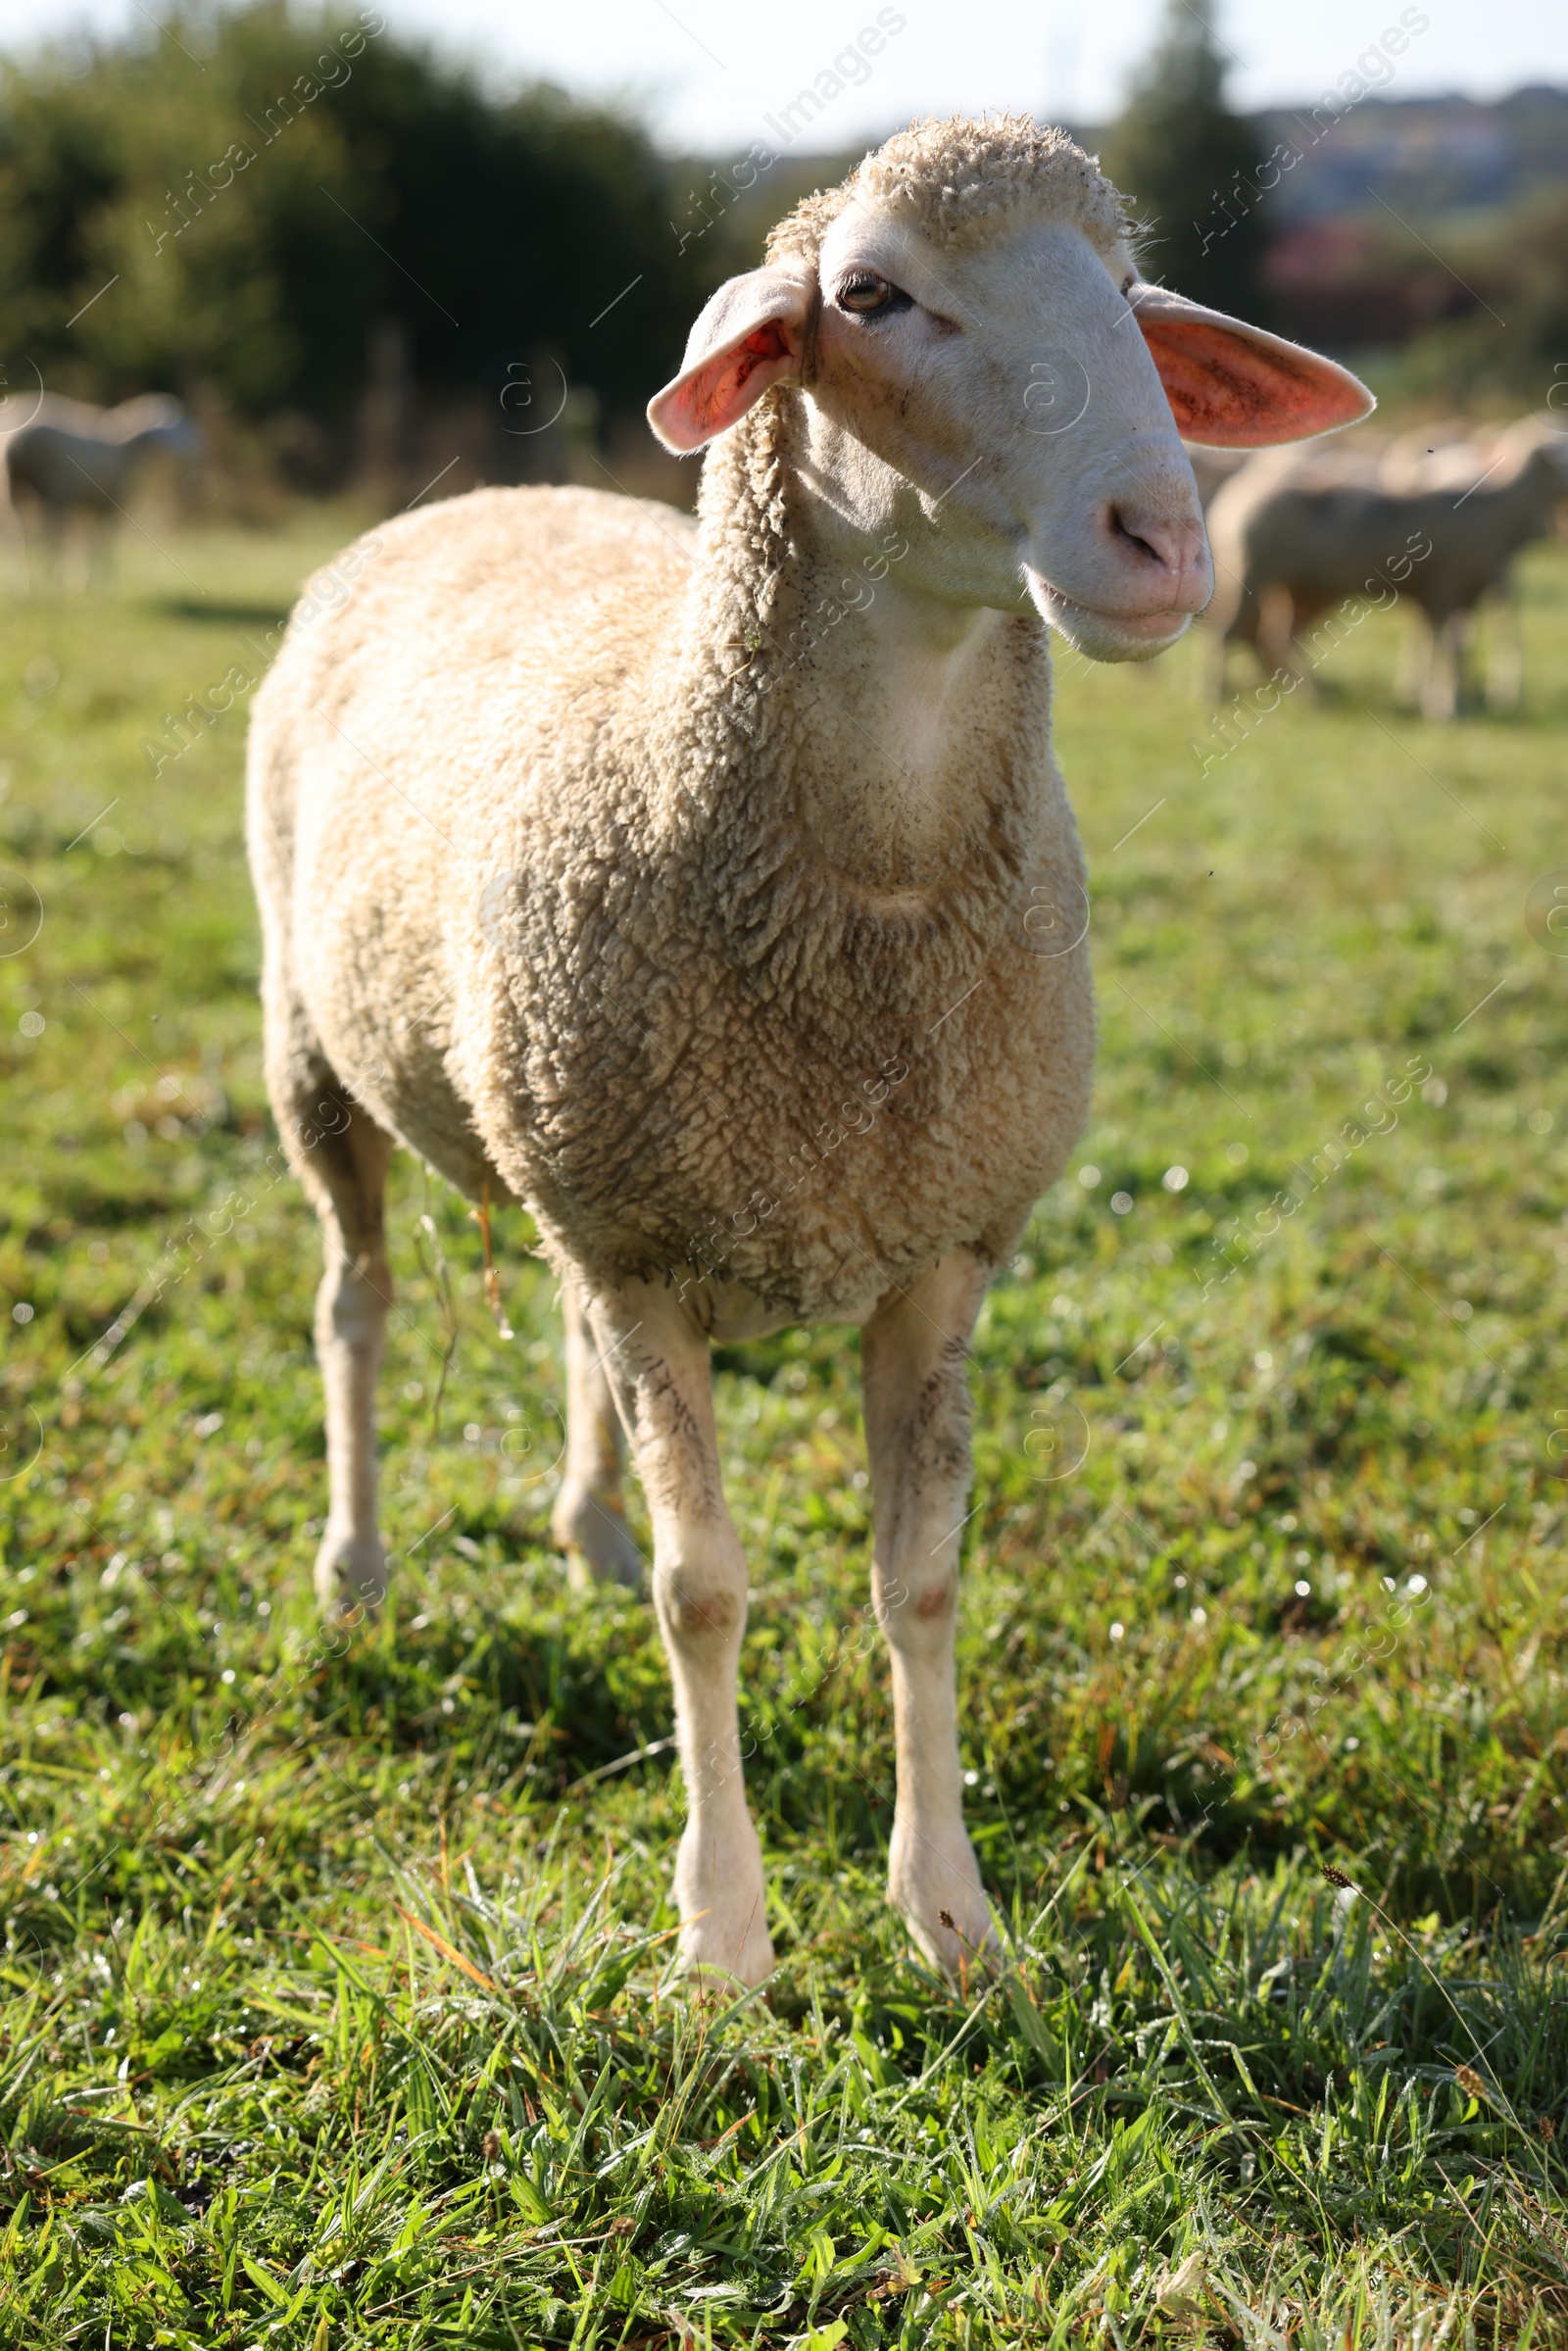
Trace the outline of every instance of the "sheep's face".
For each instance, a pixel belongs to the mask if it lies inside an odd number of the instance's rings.
[[[205,454],[205,437],[180,402],[166,394],[144,394],[121,404],[112,414],[112,430],[116,438],[145,437],[167,453],[180,460],[196,459]]]
[[[1373,403],[1362,385],[1331,362],[1141,281],[1124,247],[1100,247],[1076,222],[1026,207],[997,214],[963,242],[938,241],[874,204],[856,199],[830,224],[817,254],[728,281],[695,322],[681,372],[650,405],[649,417],[667,447],[690,452],[731,428],[773,383],[797,384],[802,406],[796,470],[835,561],[901,533],[900,593],[956,609],[1034,607],[1081,649],[1102,660],[1144,659],[1169,645],[1209,599],[1213,577],[1195,482],[1179,434],[1207,445],[1253,448],[1304,438],[1366,414]]]
[[[833,483],[866,532],[901,525],[916,549],[906,584],[953,604],[1015,610],[1025,598],[1081,648],[1102,659],[1142,658],[1171,643],[1209,599],[1213,581],[1194,479],[1165,393],[1126,294],[1136,276],[1124,255],[1105,260],[1077,226],[1027,218],[970,250],[934,249],[898,222],[855,207],[834,224],[821,252],[819,316],[807,379],[811,474]]]

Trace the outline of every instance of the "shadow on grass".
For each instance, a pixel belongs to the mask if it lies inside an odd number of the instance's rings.
[[[146,608],[149,612],[184,619],[258,625],[280,625],[287,617],[292,606],[273,602],[258,603],[227,602],[193,595],[189,597],[161,597],[148,600]]]

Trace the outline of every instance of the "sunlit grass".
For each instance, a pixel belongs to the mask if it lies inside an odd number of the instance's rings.
[[[742,1699],[781,1966],[765,1996],[695,2014],[672,1980],[665,1884],[681,1809],[663,1660],[643,1603],[570,1595],[546,1537],[563,1397],[552,1280],[498,1220],[513,1345],[484,1310],[478,1236],[463,1205],[405,1164],[394,1180],[395,1317],[383,1391],[392,1604],[372,1631],[321,1636],[308,1587],[325,1482],[310,1322],[315,1224],[277,1161],[260,1079],[255,929],[241,855],[242,710],[156,772],[142,745],[247,652],[352,524],[319,516],[270,540],[188,533],[125,545],[118,594],[14,602],[0,626],[0,859],[10,876],[0,987],[6,1151],[0,1212],[4,2027],[0,2064],[0,2316],[6,2340],[147,2345],[952,2343],[1201,2340],[1320,2345],[1560,2339],[1568,2315],[1560,2129],[1568,2119],[1563,1496],[1567,970],[1525,915],[1531,885],[1561,865],[1568,567],[1549,550],[1528,565],[1526,713],[1434,729],[1394,710],[1394,625],[1370,619],[1326,666],[1323,702],[1287,705],[1203,773],[1191,648],[1145,672],[1064,669],[1058,738],[1091,858],[1103,1053],[1090,1131],[981,1319],[960,1658],[970,1815],[1011,1955],[993,1985],[933,1983],[882,1903],[892,1750],[882,1657],[865,1605],[868,1516],[853,1333],[805,1331],[720,1355],[716,1389],[729,1494],[754,1565]],[[447,1327],[424,1210],[451,1274],[457,1347],[436,1426]]]

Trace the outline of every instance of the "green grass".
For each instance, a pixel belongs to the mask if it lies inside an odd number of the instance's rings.
[[[665,1672],[645,1604],[571,1595],[546,1538],[562,1383],[551,1279],[501,1230],[512,1346],[484,1310],[476,1229],[408,1165],[396,1177],[397,1313],[385,1382],[385,1511],[395,1593],[374,1629],[319,1635],[308,1576],[324,1498],[320,1402],[309,1339],[317,1236],[275,1155],[259,1073],[256,937],[241,853],[239,713],[154,776],[141,745],[188,693],[217,682],[350,524],[327,515],[274,539],[127,540],[117,595],[9,604],[0,622],[0,845],[12,908],[0,985],[3,1123],[0,1846],[0,2339],[9,2345],[799,2345],[1560,2343],[1568,2339],[1565,1528],[1568,970],[1525,920],[1531,885],[1562,863],[1568,563],[1548,549],[1527,566],[1527,711],[1436,730],[1393,710],[1393,624],[1370,618],[1326,665],[1323,703],[1290,702],[1201,774],[1189,648],[1144,674],[1065,666],[1059,742],[1091,857],[1103,1051],[1091,1130],[979,1325],[976,1512],[968,1530],[959,1657],[972,1822],[1012,1955],[996,1984],[950,1988],[921,1971],[880,1896],[892,1797],[886,1672],[866,1608],[868,1524],[853,1333],[799,1332],[720,1357],[717,1401],[731,1498],[754,1564],[743,1697],[781,1965],[764,1995],[695,2011],[671,1977],[666,1877],[681,1814]],[[1336,1172],[1324,1146],[1354,1120],[1367,1135]]]

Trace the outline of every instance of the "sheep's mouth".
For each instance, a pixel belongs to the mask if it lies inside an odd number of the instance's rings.
[[[1147,659],[1164,650],[1183,634],[1194,616],[1192,612],[1169,608],[1150,612],[1121,612],[1093,606],[1064,594],[1032,568],[1026,572],[1030,594],[1042,616],[1078,650],[1100,660]]]

